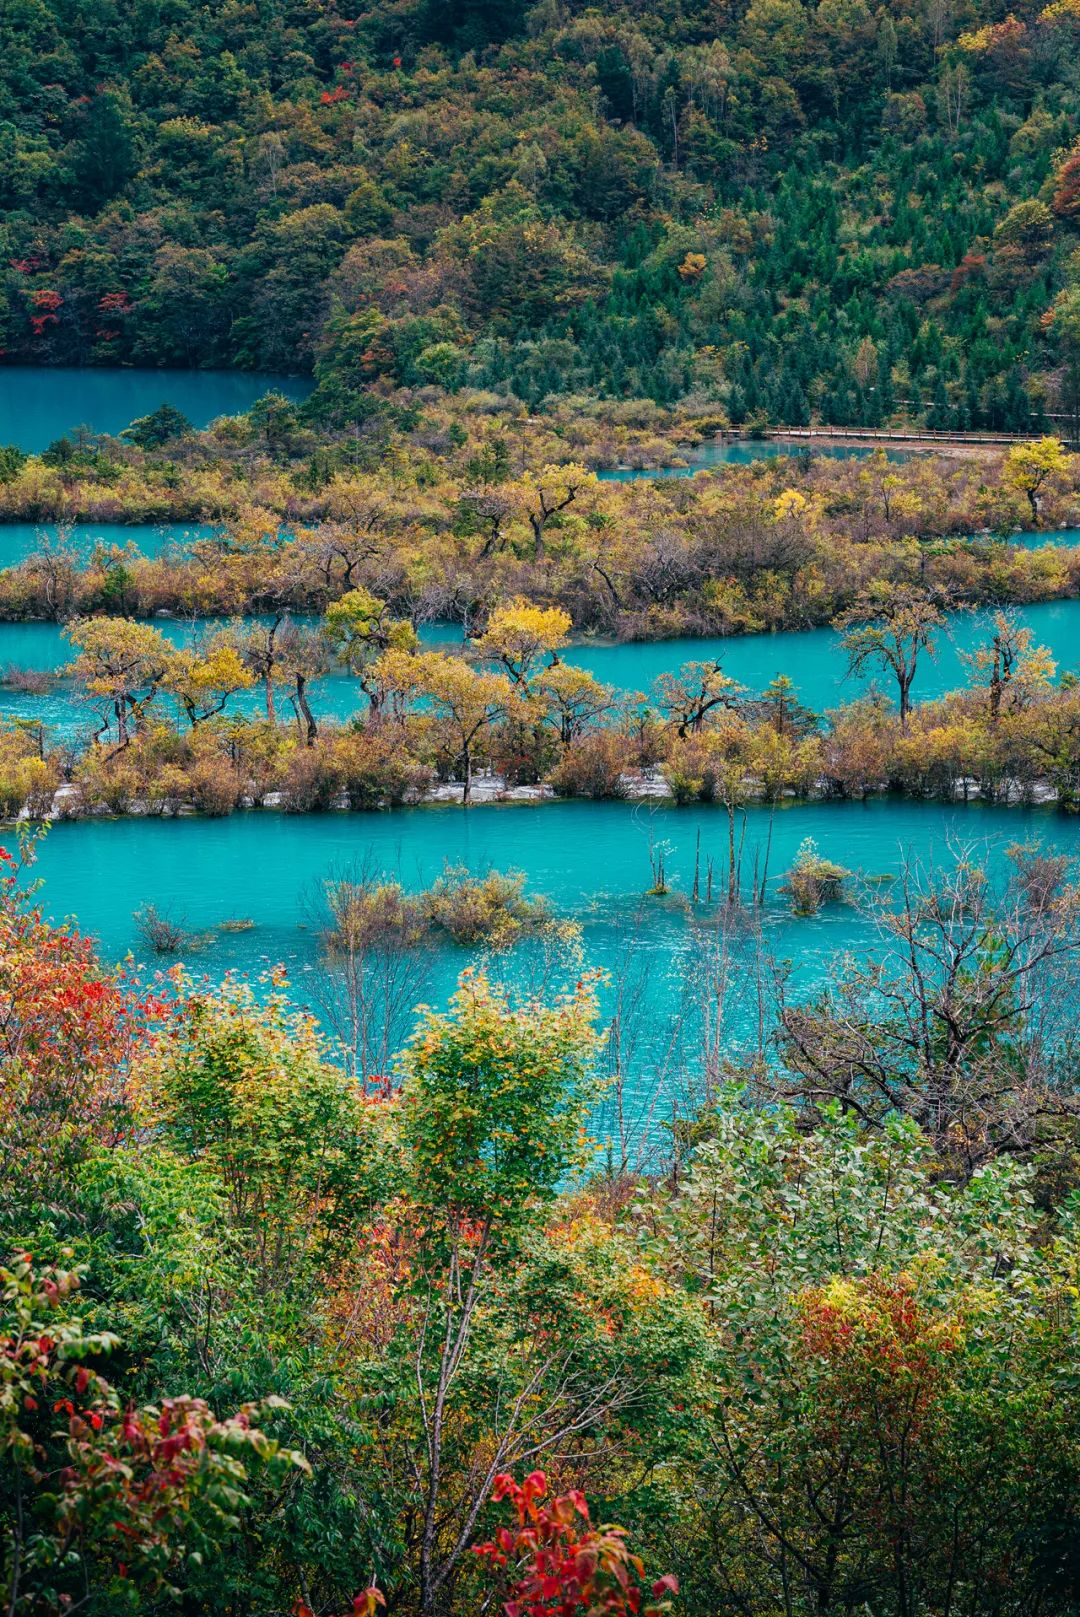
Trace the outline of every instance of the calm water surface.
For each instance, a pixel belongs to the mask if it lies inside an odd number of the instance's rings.
[[[83,426],[96,433],[114,434],[168,402],[199,428],[207,426],[215,417],[243,412],[270,390],[298,400],[311,392],[311,380],[301,377],[227,371],[10,366],[0,368],[0,444],[12,444],[38,454],[58,438]]]
[[[132,912],[147,901],[183,913],[195,929],[243,917],[256,923],[252,932],[223,935],[213,949],[213,963],[251,970],[267,959],[303,964],[315,956],[311,931],[302,929],[304,901],[311,884],[362,860],[413,890],[429,885],[448,862],[475,871],[516,869],[526,873],[529,891],[546,894],[557,911],[594,930],[606,960],[641,918],[663,935],[662,953],[686,930],[677,906],[641,897],[650,885],[649,842],[666,841],[668,877],[677,892],[690,893],[698,831],[704,860],[712,853],[720,865],[726,842],[726,816],[714,806],[673,807],[567,801],[544,804],[425,807],[364,814],[289,815],[257,810],[219,819],[101,819],[53,825],[39,855],[47,909],[54,917],[74,913],[113,957],[138,947]],[[1054,847],[1075,847],[1080,826],[1049,811],[875,799],[864,804],[834,803],[748,810],[744,865],[763,852],[772,823],[770,924],[787,954],[798,948],[800,970],[810,970],[821,949],[857,945],[866,925],[843,904],[810,919],[794,918],[774,890],[804,837],[815,837],[822,853],[870,876],[896,871],[903,856],[946,858],[958,841],[991,849],[1035,835]]]
[[[746,465],[755,461],[806,452],[811,446],[803,443],[781,443],[764,440],[747,440],[728,443],[707,443],[690,452],[688,465],[653,468],[622,468],[597,471],[598,480],[623,482],[636,480],[694,476],[701,471],[729,465]],[[815,446],[810,451],[816,456],[839,460],[864,458],[874,452],[872,448],[849,446]],[[888,461],[899,462],[910,458],[910,451],[886,450]]]
[[[1017,547],[1029,549],[1037,549],[1046,546],[1065,548],[1073,548],[1080,544],[1080,529],[1064,529],[1066,530],[1024,531],[1007,536],[1006,542]]]
[[[372,814],[300,816],[253,812],[216,820],[101,820],[53,826],[40,853],[44,907],[55,918],[74,914],[113,959],[131,952],[147,974],[159,968],[141,943],[132,915],[147,901],[213,939],[187,957],[192,970],[217,978],[228,969],[256,975],[279,962],[288,968],[292,997],[321,1015],[325,990],[317,940],[321,883],[359,870],[396,877],[411,891],[427,887],[449,862],[474,871],[517,869],[526,875],[529,891],[547,896],[554,912],[581,925],[584,962],[609,974],[599,993],[605,1023],[622,1003],[624,1048],[631,1048],[632,1092],[643,1107],[660,1091],[681,1088],[700,1061],[701,976],[706,964],[728,981],[723,1013],[724,1043],[733,1051],[754,1037],[760,1006],[755,968],[764,952],[791,962],[791,988],[799,997],[816,990],[845,951],[864,957],[880,945],[871,922],[850,905],[837,904],[810,918],[794,917],[776,887],[805,836],[815,837],[822,853],[869,877],[885,878],[911,857],[948,865],[963,847],[1000,869],[1006,844],[1038,837],[1049,847],[1076,851],[1077,825],[1047,811],[880,801],[748,810],[743,854],[747,888],[755,858],[764,870],[768,840],[768,896],[759,933],[722,940],[715,910],[688,907],[699,833],[702,867],[710,856],[723,868],[727,820],[718,808],[568,802],[534,806],[433,807]],[[550,993],[581,970],[575,958],[541,978],[537,952],[525,948],[492,963],[495,976]],[[435,952],[415,985],[415,999],[442,1005],[471,956],[451,946]],[[664,843],[671,898],[649,898],[650,846]],[[236,919],[254,923],[244,931],[212,931]]]

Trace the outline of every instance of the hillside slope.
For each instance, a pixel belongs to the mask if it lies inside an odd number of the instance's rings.
[[[12,0],[0,18],[0,342],[9,361],[316,369],[322,413],[341,422],[363,412],[365,389],[431,384],[511,390],[534,407],[554,392],[712,401],[733,419],[873,425],[904,413],[938,427],[1022,428],[1080,412],[1080,5],[1068,0],[1008,16],[996,0],[907,0],[874,9],[864,0],[563,4],[558,0],[396,0],[359,9],[307,0],[138,0]]]

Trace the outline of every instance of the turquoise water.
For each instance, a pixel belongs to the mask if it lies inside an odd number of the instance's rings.
[[[72,646],[63,636],[61,625],[37,620],[26,622],[12,622],[0,624],[0,667],[12,665],[39,670],[54,670],[71,659],[74,654]],[[211,633],[227,621],[223,619],[182,620],[169,618],[153,619],[153,626],[175,645],[189,644]]]
[[[409,891],[429,886],[448,861],[475,871],[516,869],[526,873],[529,891],[546,894],[559,915],[579,920],[597,941],[590,954],[609,966],[639,912],[650,924],[641,942],[666,954],[686,930],[683,917],[671,903],[642,898],[650,884],[649,839],[668,841],[667,874],[677,892],[690,893],[697,833],[701,832],[702,862],[711,854],[722,865],[727,835],[726,815],[716,807],[566,801],[542,805],[435,806],[368,814],[290,815],[254,811],[220,819],[104,819],[56,824],[50,829],[39,858],[47,911],[54,917],[74,914],[114,958],[138,946],[131,914],[146,901],[184,915],[194,929],[244,917],[257,923],[252,932],[225,934],[203,958],[216,966],[252,970],[268,959],[302,967],[316,956],[311,929],[302,929],[305,896],[313,883],[366,859],[379,872],[397,875]],[[1035,835],[1054,847],[1075,848],[1078,829],[1073,821],[1043,810],[874,799],[865,803],[806,804],[776,811],[756,806],[748,810],[744,863],[748,870],[772,823],[769,922],[782,953],[799,953],[799,971],[818,972],[822,950],[858,945],[867,924],[849,907],[836,905],[809,919],[793,917],[774,890],[804,837],[815,837],[823,855],[872,876],[897,871],[902,856],[949,858],[950,838],[993,848]]]
[[[646,693],[659,675],[676,670],[686,661],[719,659],[728,675],[756,693],[779,673],[792,678],[800,700],[820,713],[868,689],[870,680],[846,678],[839,632],[830,628],[808,630],[725,638],[686,639],[613,645],[579,644],[564,652],[565,660],[589,669],[597,678],[624,691]],[[985,639],[987,613],[955,613],[942,640],[936,661],[924,656],[914,687],[915,699],[930,699],[969,682],[961,656]],[[33,622],[0,624],[0,668],[14,666],[38,670],[56,670],[73,655],[57,624]],[[1058,673],[1080,672],[1080,600],[1033,604],[1018,610],[1018,615],[1058,660]],[[71,735],[88,723],[88,711],[69,690],[61,689],[42,697],[0,690],[0,713],[39,718],[58,734]],[[353,679],[337,673],[310,686],[310,700],[317,719],[347,719],[365,705]],[[154,623],[175,644],[187,644],[213,631],[219,620],[187,621],[160,619]],[[262,705],[262,692],[252,691],[233,699],[232,712],[254,712]],[[435,644],[454,633],[448,625],[427,625],[423,638]],[[891,698],[892,686],[880,675],[876,686]],[[287,693],[278,698],[281,715],[290,713]]]
[[[637,480],[692,476],[701,471],[729,465],[745,465],[760,460],[804,452],[811,447],[804,443],[783,443],[761,440],[744,440],[728,443],[707,443],[690,452],[688,465],[653,468],[623,468],[598,471],[599,480],[624,482]],[[811,451],[814,455],[832,459],[860,459],[874,452],[870,447],[818,446],[814,444]],[[885,452],[888,460],[898,462],[910,458],[910,452],[889,450]]]
[[[1037,549],[1046,546],[1065,548],[1074,548],[1080,544],[1080,529],[1064,529],[1066,530],[1024,531],[1005,536],[1005,542],[1011,545],[1028,549]]]
[[[132,951],[146,974],[161,968],[141,943],[132,914],[147,901],[198,931],[240,919],[254,923],[247,931],[223,932],[187,959],[192,970],[217,978],[228,968],[255,975],[280,962],[287,967],[295,1000],[324,1016],[326,980],[317,945],[318,891],[323,880],[359,869],[396,876],[412,891],[428,886],[448,861],[476,871],[519,869],[559,916],[580,924],[585,963],[610,974],[599,995],[605,1024],[621,1003],[631,1094],[640,1107],[683,1087],[702,1062],[703,984],[707,974],[727,980],[722,1018],[724,1047],[733,1051],[755,1036],[759,1010],[756,968],[763,951],[792,962],[791,988],[799,997],[821,986],[837,956],[846,950],[864,956],[878,945],[872,923],[855,908],[839,903],[810,918],[795,918],[776,889],[804,837],[813,836],[823,854],[873,878],[896,872],[907,858],[951,864],[962,847],[999,867],[1006,843],[1039,837],[1047,846],[1075,851],[1077,826],[1046,811],[879,801],[862,804],[805,805],[775,812],[754,807],[747,812],[743,862],[747,889],[756,854],[762,865],[772,820],[767,903],[757,929],[725,938],[718,932],[716,909],[687,912],[699,832],[703,867],[711,855],[722,872],[727,822],[719,809],[567,802],[537,807],[422,808],[381,814],[300,816],[248,812],[222,820],[116,820],[54,825],[44,843],[39,862],[45,911],[55,918],[74,914],[113,959]],[[578,974],[583,963],[560,949],[554,974],[542,974],[539,952],[527,948],[493,963],[494,975],[550,993]],[[433,953],[410,985],[410,1000],[442,1005],[471,955],[446,946]],[[672,898],[650,899],[649,841],[666,843]]]
[[[98,545],[123,548],[131,543],[144,557],[155,558],[171,547],[183,548],[190,541],[213,539],[222,530],[207,524],[134,524],[90,522],[69,525],[66,531],[67,540],[84,558]],[[0,568],[15,565],[35,553],[44,535],[55,542],[60,532],[56,524],[0,523]],[[1045,545],[1070,549],[1080,543],[1080,529],[1026,531],[1010,535],[1004,542],[1020,548],[1035,549]],[[973,543],[1002,542],[998,537],[991,541],[985,536],[976,536]]]
[[[756,692],[778,674],[785,674],[794,681],[800,700],[819,712],[857,695],[869,682],[846,677],[840,632],[827,628],[715,639],[685,639],[604,647],[577,647],[565,653],[566,659],[588,668],[599,679],[623,689],[647,689],[658,676],[690,660],[720,659],[727,674]],[[912,691],[917,700],[930,699],[969,682],[961,657],[986,638],[987,612],[954,613],[941,640],[937,660],[923,659]],[[1058,674],[1080,668],[1080,600],[1035,604],[1018,609],[1018,618],[1032,629],[1038,641],[1049,646],[1059,663]],[[892,694],[888,682],[878,675],[877,683],[886,694]]]
[[[12,444],[38,454],[59,437],[83,426],[97,433],[115,434],[167,402],[183,413],[196,428],[206,427],[215,417],[243,412],[268,391],[280,392],[293,399],[304,399],[313,385],[303,377],[224,371],[154,370],[14,366],[0,368],[0,444]]]
[[[131,543],[144,557],[157,557],[170,547],[182,547],[193,540],[213,538],[220,530],[210,525],[174,524],[132,524],[92,522],[71,525],[64,530],[65,540],[85,559],[97,546],[126,548]],[[12,566],[37,553],[44,535],[55,543],[61,532],[56,525],[39,525],[28,523],[0,523],[0,568]]]

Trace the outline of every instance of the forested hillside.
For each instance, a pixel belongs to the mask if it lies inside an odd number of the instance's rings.
[[[138,0],[9,0],[0,17],[0,194],[3,279],[0,338],[9,361],[212,366],[316,372],[315,410],[332,425],[362,417],[374,392],[426,384],[512,391],[535,408],[554,393],[710,403],[738,425],[762,420],[872,425],[902,414],[937,427],[1023,429],[1080,411],[1080,4],[1067,0],[1006,14],[1004,0],[858,0],[562,4],[559,0],[385,0],[367,6],[318,0]]]

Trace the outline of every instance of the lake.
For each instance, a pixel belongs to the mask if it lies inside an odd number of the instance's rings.
[[[864,957],[879,945],[873,923],[855,907],[838,903],[809,918],[794,916],[777,887],[804,837],[815,837],[821,853],[873,878],[895,873],[910,858],[948,865],[966,849],[1000,869],[1006,844],[1036,838],[1053,848],[1076,851],[1076,824],[1046,810],[878,801],[748,809],[744,849],[745,885],[770,836],[768,898],[758,926],[725,937],[715,909],[688,907],[699,833],[702,867],[711,855],[722,872],[727,820],[716,807],[567,802],[531,806],[429,807],[381,813],[308,816],[249,811],[226,819],[101,820],[52,826],[40,854],[44,909],[54,918],[75,915],[112,959],[131,952],[146,975],[162,965],[142,944],[133,916],[147,902],[199,932],[242,921],[247,928],[223,932],[187,958],[192,970],[218,978],[227,970],[256,975],[279,963],[289,970],[292,998],[325,1018],[328,987],[318,944],[321,883],[359,871],[397,877],[409,891],[427,887],[448,864],[524,872],[529,892],[546,896],[556,916],[579,923],[584,959],[559,946],[553,977],[544,953],[528,946],[492,963],[495,976],[549,993],[587,965],[608,973],[599,993],[605,1024],[621,1006],[621,1039],[630,1072],[629,1098],[641,1114],[669,1101],[700,1067],[704,980],[724,980],[723,1045],[733,1052],[756,1034],[763,954],[792,961],[791,990],[803,997],[820,987],[843,952]],[[416,972],[414,999],[442,1005],[473,955],[444,945]],[[665,843],[671,898],[650,898],[649,843]]]
[[[13,444],[37,454],[58,438],[83,426],[98,434],[116,434],[165,403],[174,406],[198,428],[206,427],[215,417],[243,412],[270,390],[301,401],[314,386],[309,378],[233,371],[213,371],[11,366],[0,368],[0,445]]]
[[[1021,548],[1036,549],[1046,546],[1072,548],[1080,544],[1080,529],[1066,529],[1065,530],[1023,531],[1006,536],[995,536],[1004,542]],[[981,540],[985,542],[987,536],[973,536],[973,543]]]
[[[495,975],[549,992],[587,965],[602,969],[601,1004],[605,1023],[618,1013],[633,1106],[648,1129],[700,1066],[708,981],[724,981],[723,1044],[731,1053],[754,1038],[760,1019],[763,956],[790,960],[793,992],[814,993],[844,953],[865,957],[879,942],[870,918],[851,904],[835,904],[813,917],[795,917],[777,887],[805,837],[815,838],[821,853],[868,877],[886,878],[912,857],[946,865],[968,848],[1000,869],[1006,844],[1032,838],[1072,852],[1077,827],[1053,811],[876,800],[865,803],[752,806],[744,815],[744,888],[767,863],[766,902],[750,923],[730,927],[716,907],[688,905],[696,858],[715,860],[718,891],[722,884],[727,821],[715,806],[573,802],[306,816],[254,811],[220,819],[98,819],[52,826],[39,854],[43,908],[52,917],[75,916],[111,959],[131,953],[146,975],[163,965],[147,949],[134,914],[149,902],[200,938],[185,950],[191,968],[216,978],[229,969],[255,975],[280,962],[290,971],[294,998],[326,1019],[328,975],[320,959],[321,890],[326,880],[360,871],[398,877],[410,891],[429,886],[447,864],[524,872],[530,892],[546,897],[554,915],[580,927],[583,953],[528,944],[491,964]],[[221,414],[243,410],[270,387],[301,398],[311,385],[300,379],[209,372],[10,370],[0,371],[0,440],[37,450],[78,425],[113,433],[167,401],[200,426]],[[643,690],[685,661],[719,659],[732,677],[756,692],[778,673],[788,674],[806,704],[823,711],[864,687],[846,680],[837,631],[824,628],[783,634],[623,645],[576,643],[564,656],[624,691]],[[924,659],[914,694],[931,697],[966,681],[962,657],[984,633],[986,613],[955,615],[936,661]],[[0,664],[54,671],[72,656],[56,624],[0,624]],[[132,542],[147,556],[213,531],[207,527],[87,524],[71,532],[78,547]],[[1080,601],[1025,607],[1019,614],[1067,670],[1076,669],[1080,644]],[[87,732],[88,711],[63,687],[45,697],[0,692],[0,709],[11,715],[40,718],[61,737]],[[417,998],[443,1004],[470,955],[454,946],[432,948],[410,984]],[[659,473],[615,472],[606,477],[676,475],[798,450],[793,444],[706,445],[692,467]],[[354,680],[340,673],[317,683],[311,701],[319,718],[345,718],[364,705]],[[39,531],[31,524],[0,526],[0,566],[33,553]],[[648,898],[651,850],[662,844],[672,894]],[[215,624],[155,620],[178,645],[211,631]],[[1077,533],[1016,535],[1018,544],[1075,544]],[[422,637],[430,644],[461,638],[453,625],[428,625]],[[262,694],[254,691],[236,702],[236,710],[256,711]],[[867,451],[839,448],[821,451],[843,459]]]
[[[820,712],[851,698],[870,687],[869,679],[847,679],[839,632],[827,627],[803,631],[623,644],[577,643],[562,653],[565,661],[587,668],[599,679],[621,690],[646,692],[661,674],[677,670],[684,662],[719,659],[728,675],[756,693],[779,673],[792,678],[800,701]],[[913,690],[917,700],[933,698],[969,681],[962,657],[985,638],[988,612],[965,612],[952,615],[935,660],[924,656]],[[71,659],[72,649],[55,623],[0,623],[0,665],[53,671]],[[1033,604],[1017,609],[1017,615],[1058,660],[1058,673],[1080,672],[1080,600]],[[0,690],[0,711],[24,718],[41,718],[55,733],[68,736],[87,726],[88,710],[65,688],[42,697]],[[345,719],[364,706],[364,700],[354,680],[343,672],[312,683],[309,696],[317,718]],[[160,618],[153,624],[175,644],[189,644],[213,631],[221,620],[185,621]],[[461,638],[455,625],[426,625],[423,638],[429,645]],[[230,711],[253,712],[262,704],[261,691],[252,691],[233,699]],[[877,685],[891,698],[893,688],[879,675]],[[279,704],[283,715],[289,711],[286,697]]]
[[[97,545],[124,548],[130,544],[148,558],[157,557],[170,547],[181,547],[195,540],[212,538],[221,530],[211,525],[185,524],[131,524],[93,522],[68,525],[64,531],[68,542],[83,556],[88,556]],[[0,567],[11,567],[38,552],[43,535],[55,543],[61,532],[55,524],[39,525],[28,523],[0,523]]]
[[[146,557],[154,559],[170,548],[180,548],[194,540],[211,539],[224,530],[209,524],[133,524],[89,522],[68,525],[66,532],[69,542],[82,554],[87,555],[98,545],[123,548],[130,544]],[[56,524],[0,523],[0,568],[13,566],[33,555],[39,547],[43,535],[55,542],[60,532]],[[1035,549],[1047,545],[1069,549],[1080,543],[1080,529],[1026,531],[1009,535],[1003,542],[1022,548]],[[985,535],[972,536],[972,543],[1001,542],[997,537],[992,541]]]

